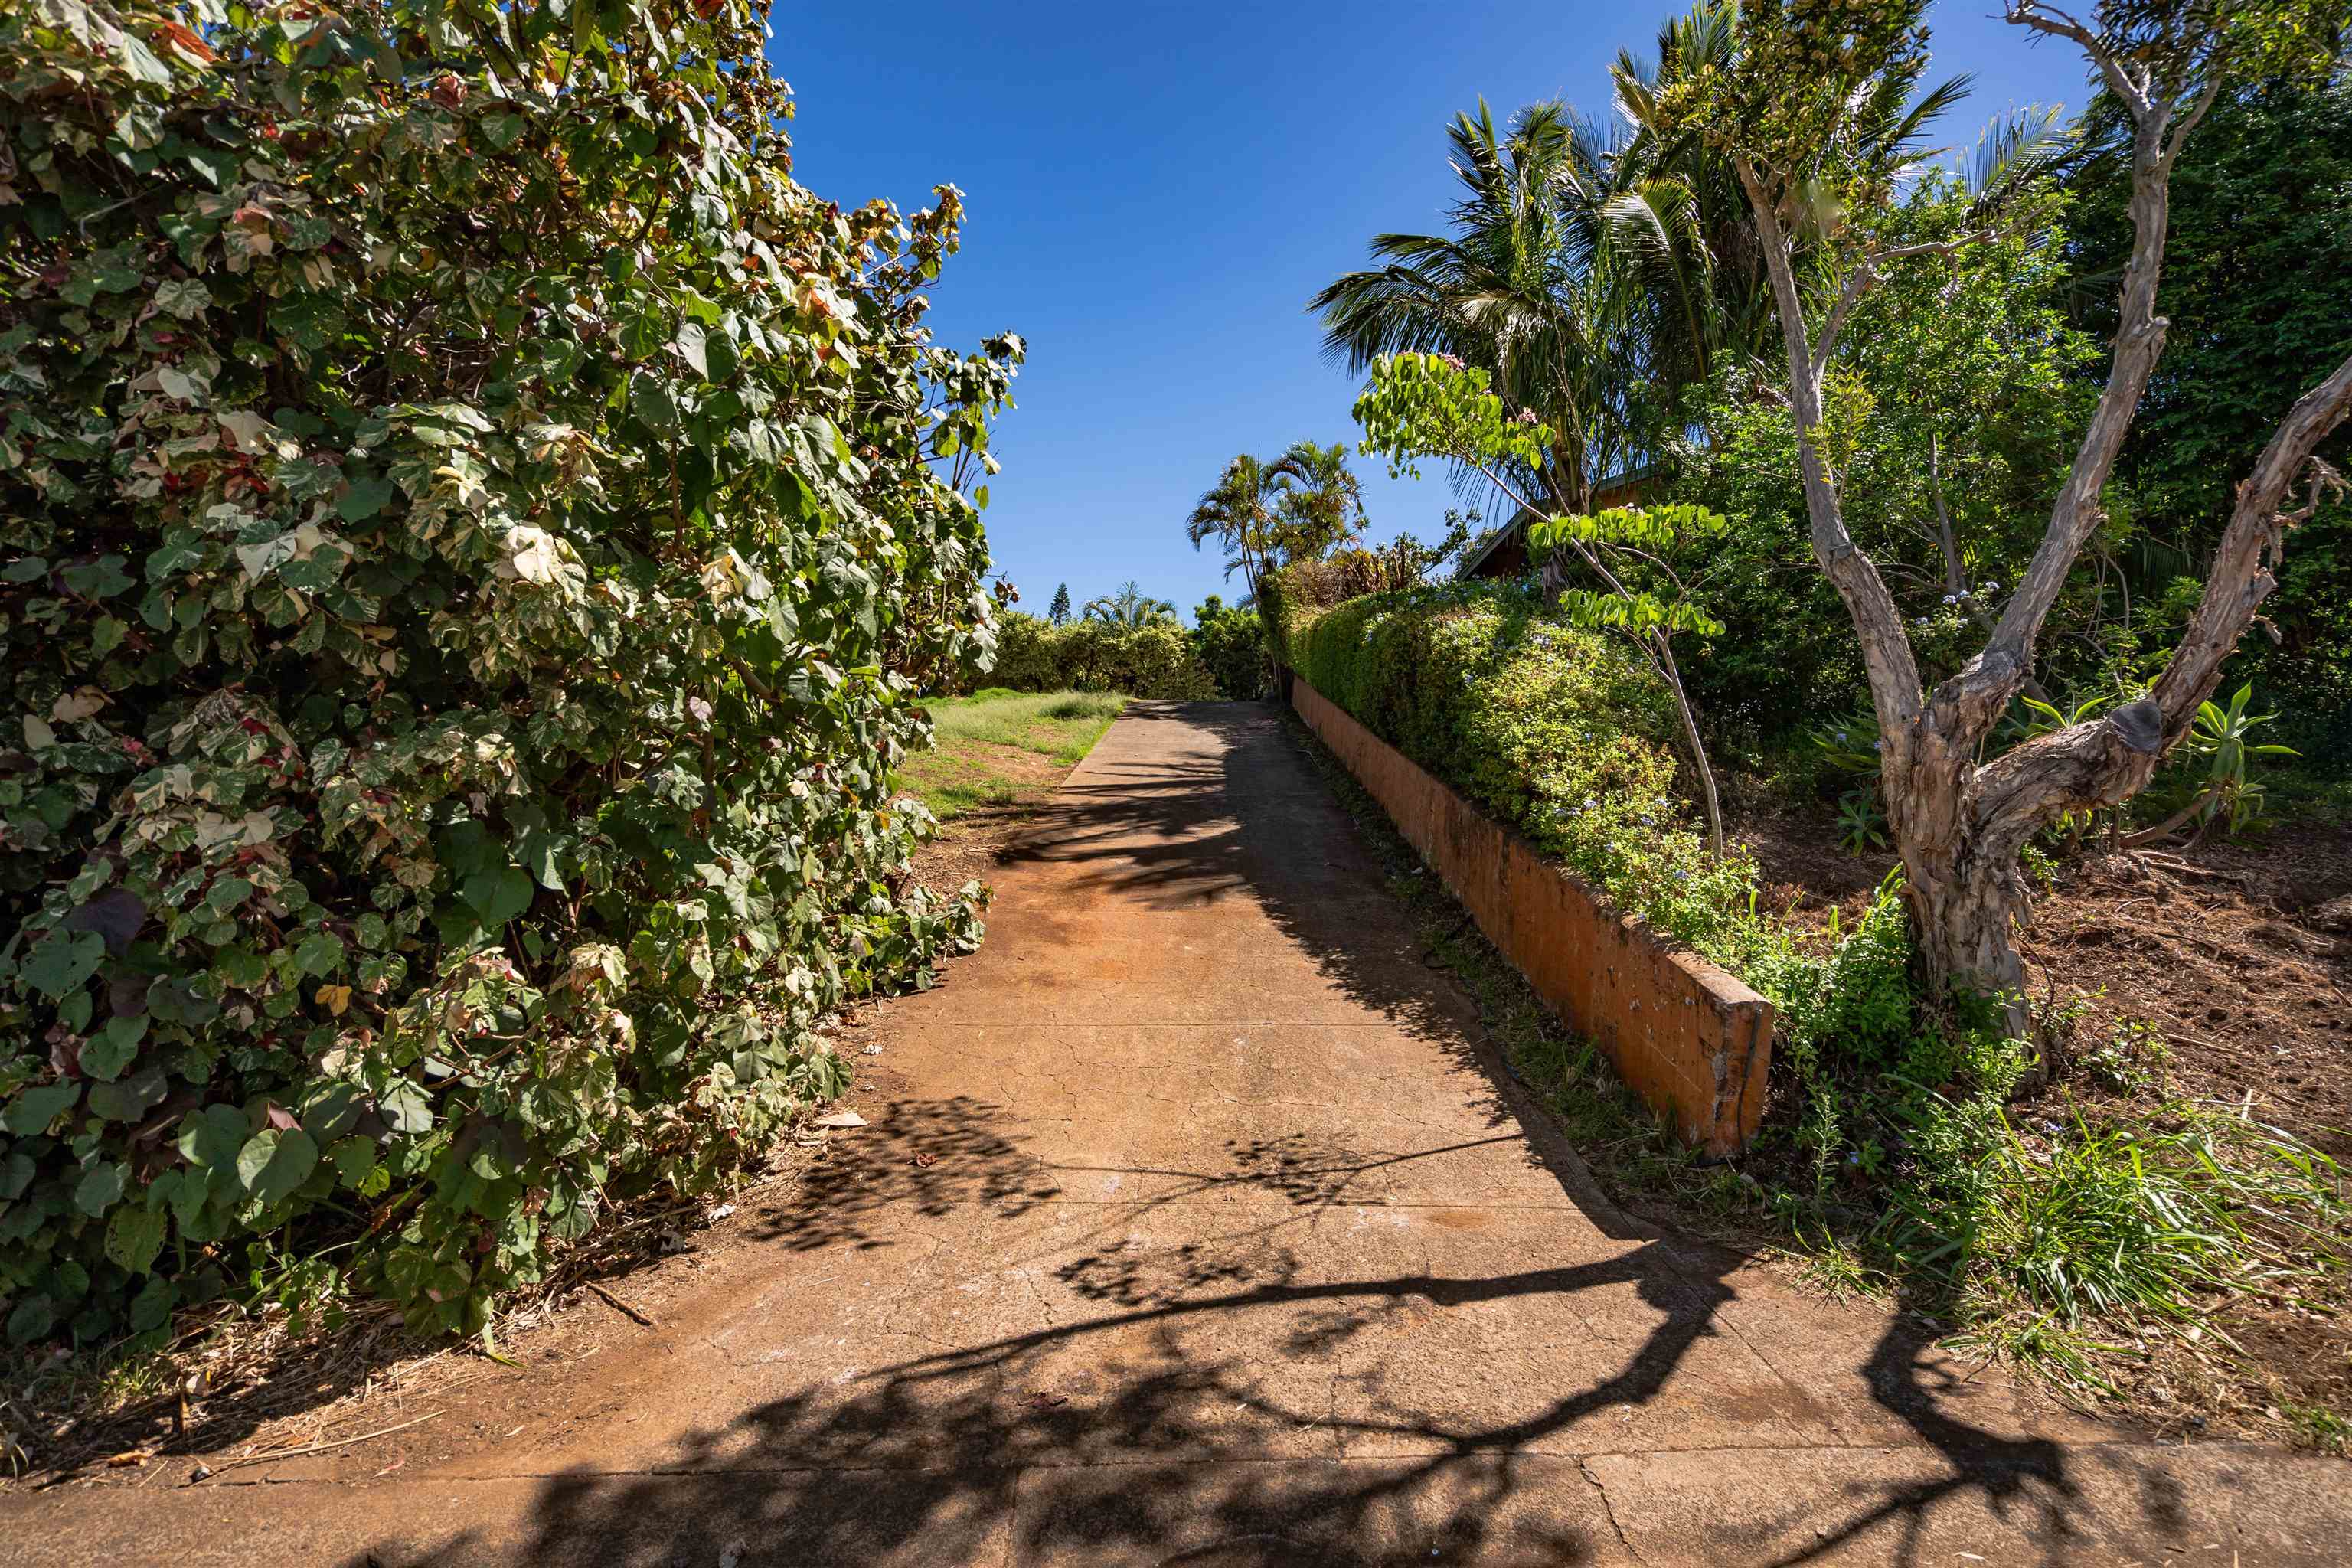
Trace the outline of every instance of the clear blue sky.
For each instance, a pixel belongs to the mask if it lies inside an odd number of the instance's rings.
[[[1649,52],[1666,5],[1569,4],[1238,5],[1065,5],[1037,0],[903,9],[833,1],[773,11],[771,56],[797,95],[796,175],[845,207],[880,195],[912,211],[938,182],[956,183],[970,203],[963,246],[931,294],[939,340],[969,350],[991,331],[1019,331],[1031,351],[993,448],[1006,469],[992,484],[987,523],[994,562],[1041,615],[1061,580],[1079,605],[1129,578],[1185,611],[1225,585],[1214,546],[1194,552],[1181,526],[1194,500],[1238,450],[1276,454],[1297,438],[1353,441],[1354,380],[1323,360],[1307,299],[1339,272],[1362,265],[1372,233],[1435,230],[1452,194],[1442,127],[1483,94],[1500,115],[1549,96],[1597,111],[1607,104],[1607,66],[1622,47]],[[1944,129],[1961,142],[2010,105],[2084,102],[2080,58],[1999,22],[1997,0],[1939,0],[1932,16],[1937,75],[1973,71],[1977,89]],[[1435,535],[1450,496],[1441,476],[1391,482],[1379,461],[1359,459],[1374,536]]]

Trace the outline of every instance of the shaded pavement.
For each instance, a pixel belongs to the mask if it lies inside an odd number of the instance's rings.
[[[2031,1401],[1996,1373],[1950,1364],[1876,1307],[1832,1303],[1616,1212],[1486,1054],[1473,1007],[1431,968],[1369,857],[1271,709],[1141,703],[1112,729],[1003,868],[988,943],[940,989],[893,1006],[881,1034],[898,1092],[739,1248],[654,1346],[547,1377],[538,1394],[552,1418],[386,1476],[331,1455],[253,1468],[199,1488],[66,1490],[0,1505],[12,1562],[618,1564],[1218,1564],[2343,1562],[2352,1535],[2352,1470],[2260,1447],[2150,1446]]]

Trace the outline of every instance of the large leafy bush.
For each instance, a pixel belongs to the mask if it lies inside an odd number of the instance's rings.
[[[983,447],[1021,347],[1010,337],[967,359],[929,344],[918,292],[957,243],[957,194],[904,224],[881,203],[846,213],[792,182],[784,91],[761,61],[762,26],[740,3],[481,5],[368,0],[340,8],[34,0],[0,15],[0,626],[8,695],[0,781],[0,1291],[12,1338],[156,1328],[176,1301],[355,1236],[349,1267],[424,1321],[468,1329],[498,1289],[533,1279],[614,1190],[705,1182],[841,1075],[812,1026],[843,998],[908,982],[978,931],[971,898],[936,901],[906,878],[920,812],[888,799],[890,766],[928,733],[913,689],[956,679],[992,639],[979,515],[927,462]]]

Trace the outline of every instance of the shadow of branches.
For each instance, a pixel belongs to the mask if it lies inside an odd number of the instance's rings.
[[[883,1348],[879,1365],[778,1350],[760,1358],[772,1393],[736,1416],[688,1429],[646,1469],[576,1468],[540,1483],[520,1538],[379,1542],[364,1562],[752,1564],[1623,1563],[1635,1561],[1627,1531],[1581,1459],[1622,1447],[1630,1415],[1663,1400],[1721,1399],[1702,1370],[1743,1287],[1738,1255],[1630,1224],[1608,1205],[1479,1042],[1475,1009],[1424,964],[1372,861],[1269,709],[1139,702],[1123,723],[1187,727],[1172,755],[1133,745],[1088,765],[1055,811],[1005,854],[1012,867],[1053,867],[1050,887],[1116,893],[1156,909],[1249,897],[1341,992],[1413,1037],[1436,1043],[1491,1136],[1406,1146],[1278,1131],[1211,1143],[1198,1163],[1119,1164],[1140,1194],[1119,1204],[1064,1202],[1065,1178],[1101,1169],[1055,1163],[1007,1106],[971,1095],[900,1100],[762,1223],[786,1269],[817,1255],[866,1258],[867,1277],[914,1238],[957,1261],[878,1295],[866,1347]],[[1952,1373],[1902,1319],[1837,1371],[1912,1437],[1919,1460],[1901,1479],[1852,1487],[1786,1554],[1754,1540],[1720,1561],[1924,1560],[1928,1523],[1948,1505],[1989,1509],[2054,1562],[2069,1548],[2079,1490],[2068,1452],[2047,1439],[2002,1436],[1954,1408]],[[1554,1267],[1499,1246],[1443,1255],[1482,1266],[1444,1268],[1395,1237],[1354,1240],[1370,1181],[1409,1163],[1517,1142],[1612,1243],[1598,1258]],[[1462,1349],[1461,1324],[1581,1325],[1543,1364],[1556,1386],[1521,1376],[1498,1397],[1431,1398],[1432,1370],[1463,1388],[1498,1373]],[[1811,1388],[1781,1376],[1768,1416],[1833,1428]],[[2151,1529],[2178,1519],[2177,1501],[2151,1481],[2142,1501]]]

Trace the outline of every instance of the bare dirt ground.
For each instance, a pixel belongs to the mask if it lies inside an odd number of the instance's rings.
[[[2171,851],[2092,855],[2063,862],[2037,897],[2020,943],[2042,1006],[2074,1014],[2064,1042],[2073,1069],[2021,1116],[2159,1114],[2166,1101],[2185,1099],[2230,1107],[2296,1135],[2352,1169],[2352,826],[2305,824],[2279,827],[2263,838]],[[2343,1451],[2352,1436],[2352,1284],[2339,1275],[2320,1310],[2245,1298],[2209,1317],[2197,1338],[2159,1337],[2147,1357],[2122,1364],[2114,1405],[2167,1435],[2239,1433]],[[1821,930],[1833,908],[1850,924],[1894,863],[1885,853],[1855,857],[1840,848],[1823,814],[1758,807],[1737,821],[1736,833],[1763,861],[1769,899],[1801,923]],[[2095,1071],[2092,1058],[2121,1035],[2133,1048],[2109,1057],[2122,1077]]]
[[[2077,1057],[2128,1025],[2147,1024],[2165,1042],[2163,1074],[2172,1094],[2251,1104],[2254,1113],[2352,1163],[2352,827],[2325,826],[2276,830],[2268,839],[2203,846],[2185,851],[2128,851],[2062,862],[2052,884],[2038,890],[2020,948],[2039,987],[2038,1005],[2083,1004],[2072,1039]],[[1819,928],[1832,907],[1850,923],[1894,863],[1889,854],[1847,855],[1822,814],[1755,809],[1734,826],[1763,863],[1769,898],[1801,923]],[[2097,1100],[2097,1085],[2080,1081],[2073,1091]]]

